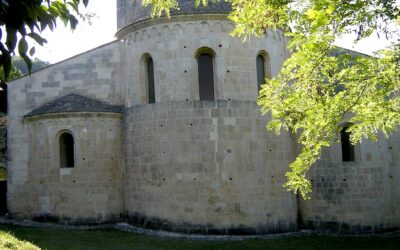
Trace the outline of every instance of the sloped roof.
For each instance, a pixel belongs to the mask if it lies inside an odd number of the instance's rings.
[[[90,98],[75,94],[70,94],[65,96],[49,102],[32,111],[23,117],[28,117],[45,114],[54,113],[77,112],[97,112],[118,113],[122,113],[122,106],[112,105],[98,100],[90,99]]]
[[[336,57],[340,55],[341,54],[346,53],[352,56],[353,57],[361,56],[364,57],[371,57],[371,55],[367,55],[367,54],[352,50],[348,49],[338,46],[334,46],[334,48],[332,52],[331,51],[331,55]]]
[[[117,0],[117,23],[118,29],[121,29],[133,23],[152,18],[151,17],[151,6],[144,7],[140,4],[132,4],[132,0]],[[177,0],[179,5],[179,9],[175,10],[171,10],[171,15],[192,14],[199,14],[222,13],[229,13],[232,9],[231,4],[227,2],[223,1],[208,1],[207,7],[201,5],[196,7],[195,0]]]

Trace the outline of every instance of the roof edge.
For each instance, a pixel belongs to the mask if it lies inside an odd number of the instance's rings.
[[[84,96],[72,93],[67,95],[57,98],[45,103],[37,108],[34,109],[30,112],[24,116],[24,118],[32,116],[39,115],[54,113],[71,113],[75,112],[110,113],[122,113],[123,109],[122,105],[111,104]]]
[[[30,76],[39,72],[47,69],[62,63],[64,63],[70,60],[77,58],[77,57],[94,51],[94,50],[102,48],[114,43],[119,42],[119,39],[115,39],[115,40],[109,42],[98,46],[94,48],[88,50],[74,55],[65,59],[62,60],[55,63],[39,69],[33,72],[25,74],[14,79],[6,83],[7,84],[9,84],[13,82],[28,76],[30,77]]]
[[[365,53],[350,49],[342,47],[337,45],[332,45],[335,47],[339,49],[341,49],[347,51],[351,53],[359,54],[361,56],[370,57],[374,57],[373,55],[369,55]]]
[[[65,118],[80,117],[84,116],[85,117],[99,117],[118,118],[122,118],[123,112],[114,112],[94,111],[89,111],[91,112],[85,111],[72,111],[68,112],[62,112],[46,113],[30,115],[25,115],[23,118],[24,121],[32,121],[49,118]]]

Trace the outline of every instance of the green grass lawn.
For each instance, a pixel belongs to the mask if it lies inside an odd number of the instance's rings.
[[[259,239],[255,239],[239,241],[217,241],[191,240],[164,238],[135,234],[114,230],[64,230],[45,228],[32,228],[4,225],[0,225],[0,249],[36,249],[35,246],[39,249],[47,249],[51,250],[66,249],[83,249],[87,250],[94,249],[98,250],[105,249],[113,249],[117,250],[128,249],[140,250],[144,249],[148,250],[157,249],[172,249],[176,250],[185,249],[193,250],[200,249],[244,250],[249,249],[316,249],[324,249],[322,250],[337,249],[343,250],[350,249],[400,249],[400,237],[392,237],[388,238],[376,237],[341,237],[311,236],[296,238],[287,238],[271,240]],[[5,246],[3,242],[9,242]],[[30,241],[33,245],[27,244]]]

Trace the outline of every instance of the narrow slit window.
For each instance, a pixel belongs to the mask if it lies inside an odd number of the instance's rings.
[[[60,142],[60,167],[63,168],[70,168],[74,167],[74,140],[73,136],[69,133],[65,132],[60,135],[59,144]]]
[[[147,78],[148,96],[148,102],[151,103],[155,103],[155,95],[154,76],[154,69],[153,62],[152,58],[149,58],[146,63]]]
[[[341,131],[341,140],[342,158],[343,162],[351,162],[355,161],[354,150],[354,146],[350,141],[350,132],[347,131],[348,127],[344,127]]]
[[[200,100],[213,100],[215,99],[214,94],[214,83],[213,60],[213,56],[207,53],[203,53],[198,56],[198,64],[199,86],[199,94]]]
[[[258,90],[259,92],[261,89],[261,85],[265,83],[265,76],[266,78],[265,69],[265,59],[263,55],[258,55],[256,59],[257,76],[257,80]]]

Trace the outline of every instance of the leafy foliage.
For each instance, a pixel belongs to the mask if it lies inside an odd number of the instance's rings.
[[[7,114],[7,87],[6,82],[8,82],[30,72],[29,71],[25,62],[21,57],[17,56],[16,56],[12,58],[12,63],[11,70],[7,79],[7,81],[4,74],[3,68],[0,67],[0,112]],[[36,58],[31,61],[31,71],[36,71],[49,65],[49,63],[45,61],[43,61],[37,58]]]
[[[28,69],[26,64],[22,57],[18,57],[20,56],[16,56],[12,58],[12,63],[23,75],[29,73],[29,69]],[[45,67],[50,65],[50,63],[46,61],[44,61],[38,58],[34,58],[33,61],[31,58],[31,64],[32,62],[31,72],[34,72],[39,70]],[[12,80],[11,76],[10,75],[9,80]]]
[[[146,6],[144,7],[151,5],[151,13],[152,17],[157,16],[161,16],[164,12],[169,18],[170,16],[170,10],[179,10],[178,6],[178,2],[175,0],[144,0],[143,2],[143,6]]]
[[[60,20],[66,25],[70,25],[73,30],[78,23],[77,15],[80,15],[79,10],[79,4],[82,3],[87,6],[89,0],[14,0],[12,1],[1,1],[0,6],[0,39],[5,42],[0,42],[0,65],[4,70],[6,80],[11,72],[11,58],[17,50],[20,57],[24,59],[30,72],[32,65],[30,57],[34,55],[35,51],[35,47],[30,47],[27,41],[32,40],[41,46],[48,41],[39,34],[47,29],[53,30],[56,26],[56,21]]]
[[[8,80],[16,79],[22,75],[19,69],[18,69],[13,65],[11,65],[11,68],[8,77],[7,81]],[[2,67],[0,67],[0,93],[6,89],[6,79],[4,71]]]
[[[400,60],[399,45],[394,44],[391,50],[382,51],[374,57],[355,55],[346,51],[340,51],[332,45],[336,38],[344,34],[356,33],[356,41],[369,36],[374,32],[390,37],[399,36],[390,27],[390,21],[399,17],[399,7],[395,1],[299,1],[288,4],[290,10],[282,18],[290,29],[286,34],[291,37],[290,46],[292,55],[285,63],[279,75],[265,84],[260,92],[259,103],[264,113],[271,112],[272,118],[266,127],[277,132],[282,128],[298,134],[298,141],[302,146],[301,152],[290,166],[291,171],[286,174],[288,180],[285,185],[288,189],[301,194],[306,199],[311,189],[311,185],[305,174],[314,162],[319,159],[323,149],[330,146],[339,139],[337,135],[342,128],[350,123],[351,141],[358,144],[363,139],[376,140],[379,131],[383,132],[386,136],[395,130],[400,122]]]
[[[258,103],[263,113],[271,113],[271,118],[266,127],[278,133],[283,129],[296,134],[301,150],[295,161],[291,163],[285,187],[307,199],[312,186],[306,176],[309,169],[320,157],[323,150],[339,140],[338,134],[344,126],[349,126],[352,142],[357,143],[364,139],[376,140],[380,132],[387,136],[396,129],[400,123],[400,35],[395,23],[400,21],[400,2],[395,0],[351,0],[347,1],[327,0],[225,0],[231,3],[232,10],[228,17],[237,25],[231,34],[247,39],[253,36],[263,36],[268,29],[281,29],[289,39],[290,58],[286,61],[279,75],[272,79],[267,79],[260,92]],[[358,55],[338,48],[332,45],[337,38],[347,34],[355,34],[355,42],[370,36],[375,33],[395,41],[390,49],[377,53],[374,57]],[[147,4],[152,3],[154,8],[158,8],[157,15],[169,5],[158,5],[158,1],[175,6],[176,0],[147,0]],[[196,4],[204,4],[203,1],[196,0]]]

